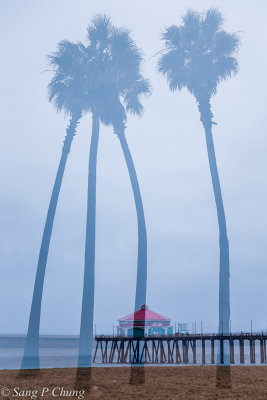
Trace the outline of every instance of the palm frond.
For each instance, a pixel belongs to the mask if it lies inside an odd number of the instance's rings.
[[[239,46],[240,40],[237,34],[227,33],[225,31],[221,31],[216,34],[214,41],[214,48],[212,51],[214,57],[222,55],[227,56],[233,54],[237,51]]]
[[[102,43],[102,45],[107,43],[110,35],[112,34],[113,28],[109,17],[104,14],[104,15],[99,14],[93,18],[90,23],[87,29],[87,35],[89,43],[93,46],[95,46],[99,43]]]
[[[223,18],[221,13],[216,8],[212,8],[201,14],[190,9],[183,18],[183,24],[179,27],[173,25],[166,29],[162,36],[164,47],[158,62],[158,70],[166,79],[171,90],[180,90],[185,87],[196,96],[201,92],[205,92],[208,97],[216,93],[218,83],[235,74],[238,69],[238,65],[237,61],[234,57],[239,45],[239,38],[236,34],[228,33],[222,30]]]
[[[218,82],[218,83],[227,79],[235,75],[238,71],[238,63],[235,57],[227,57],[223,56],[225,57],[220,57],[214,66],[214,75],[215,75]]]
[[[61,69],[65,71],[73,71],[82,60],[81,43],[75,43],[65,40],[59,42],[57,47],[57,51],[54,52],[48,55],[48,59],[51,66],[56,69]]]
[[[141,78],[135,80],[133,85],[126,93],[123,97],[124,97],[124,102],[126,106],[126,111],[128,111],[134,114],[141,116],[143,112],[144,109],[141,103],[141,97],[143,96],[147,96],[151,94],[151,86],[150,82],[142,77],[139,77]]]
[[[75,43],[64,40],[59,43],[57,47],[57,51],[48,55],[48,60],[54,71],[54,75],[48,86],[49,101],[53,103],[58,112],[64,110],[65,113],[69,114],[78,109],[79,112],[82,112],[84,108],[84,95],[82,81],[82,74],[84,61],[84,57],[82,45],[79,43]]]
[[[135,115],[142,116],[144,111],[144,108],[140,101],[136,98],[132,97],[131,99],[130,97],[126,105],[126,111],[127,111]]]
[[[169,26],[171,27],[166,28],[165,32],[162,33],[162,40],[164,40],[166,48],[173,49],[171,48],[176,48],[180,46],[181,36],[181,29],[178,27],[174,25]]]
[[[206,38],[211,37],[217,32],[220,30],[223,24],[223,17],[221,12],[216,8],[209,8],[204,15],[202,21],[202,28]]]
[[[198,12],[191,9],[189,9],[186,14],[182,17],[183,25],[192,29],[199,29],[200,24],[201,20],[201,14]]]

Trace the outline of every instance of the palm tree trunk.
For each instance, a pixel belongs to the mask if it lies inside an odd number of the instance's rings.
[[[91,358],[93,339],[93,325],[94,303],[95,266],[95,237],[96,215],[96,178],[97,156],[99,136],[99,117],[97,113],[93,113],[93,118],[92,135],[90,148],[89,163],[88,186],[87,211],[86,236],[85,247],[85,257],[84,276],[83,293],[81,319],[80,334],[78,367],[87,367],[91,366]]]
[[[135,201],[138,226],[138,256],[137,275],[136,286],[135,307],[135,311],[139,310],[141,306],[146,304],[147,271],[147,240],[146,225],[141,194],[133,161],[124,133],[124,129],[117,129],[118,135],[128,170],[130,178]],[[130,375],[130,384],[143,384],[145,381],[145,377],[144,364],[135,369],[133,358],[132,356]],[[136,320],[134,318],[133,325],[133,336],[139,338],[144,337],[144,329],[136,328],[135,327]]]
[[[230,314],[230,278],[229,255],[229,246],[227,234],[226,220],[225,215],[221,191],[220,183],[217,166],[214,145],[212,134],[212,115],[210,103],[210,98],[202,96],[198,100],[198,106],[205,131],[207,149],[210,169],[213,188],[217,211],[219,230],[220,263],[219,280],[219,332],[225,334],[229,334]]]
[[[30,368],[40,369],[39,358],[39,334],[40,324],[41,308],[43,289],[46,267],[51,237],[57,204],[68,155],[70,151],[72,143],[81,114],[78,114],[74,115],[73,114],[67,129],[61,156],[53,189],[48,210],[40,249],[33,293],[31,308],[27,335],[21,369]]]
[[[136,287],[135,308],[136,312],[142,305],[146,304],[146,296],[147,274],[147,239],[145,218],[144,213],[142,200],[140,190],[136,173],[134,165],[132,158],[125,136],[124,131],[121,129],[118,135],[125,159],[127,166],[130,178],[135,201],[136,210],[137,214],[138,228],[138,255],[137,276]]]

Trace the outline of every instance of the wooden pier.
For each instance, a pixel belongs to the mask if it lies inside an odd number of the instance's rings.
[[[115,363],[120,364],[179,364],[179,363],[186,364],[223,364],[227,363],[234,364],[236,363],[245,364],[245,343],[249,344],[249,358],[246,363],[256,364],[256,346],[259,346],[260,364],[266,364],[266,346],[267,334],[261,333],[241,333],[227,335],[215,334],[194,334],[159,336],[147,336],[139,338],[128,336],[95,336],[96,346],[93,361],[94,363],[109,364]],[[201,343],[200,349],[201,355],[197,358],[197,343]],[[215,347],[219,349],[219,358],[215,357]],[[207,347],[210,348],[209,361],[207,358]],[[234,358],[238,351],[238,360]],[[100,361],[97,361],[97,357],[100,353]],[[237,345],[238,350],[234,351]]]

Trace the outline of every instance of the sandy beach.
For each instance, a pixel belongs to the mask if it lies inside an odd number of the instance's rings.
[[[0,386],[2,390],[2,398],[11,399],[17,398],[48,399],[60,398],[111,399],[156,399],[160,400],[165,399],[208,399],[212,400],[217,399],[267,399],[267,367],[255,366],[251,367],[245,366],[218,367],[214,366],[191,366],[186,367],[159,367],[129,368],[125,367],[113,368],[95,368],[78,370],[69,368],[59,369],[44,369],[39,372],[26,370],[21,373],[17,370],[0,370]]]

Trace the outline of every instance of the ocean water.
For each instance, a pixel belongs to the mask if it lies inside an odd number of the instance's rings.
[[[77,367],[78,345],[78,337],[51,336],[40,337],[40,362],[41,368]],[[24,350],[25,336],[18,336],[12,335],[6,336],[0,335],[0,369],[19,369],[20,367]]]
[[[42,336],[40,339],[40,362],[41,368],[50,368],[77,367],[78,351],[78,336]],[[26,336],[0,335],[0,369],[19,369],[21,364],[24,349],[25,337]],[[125,366],[125,364],[117,364],[115,359],[113,364],[101,364],[101,353],[99,349],[97,354],[94,366],[98,367],[119,366]],[[245,340],[245,364],[250,366],[250,354],[249,343]],[[202,355],[201,344],[200,340],[197,344],[197,364],[202,364]],[[211,362],[211,350],[208,342],[206,342],[206,363],[208,366]],[[190,348],[189,353],[189,363],[185,364],[182,363],[178,364],[153,364],[156,365],[193,365],[192,352]],[[260,365],[260,349],[259,344],[256,340],[256,365]],[[237,343],[235,343],[235,363],[236,365],[240,364],[239,353],[239,347]],[[217,349],[215,346],[215,361],[217,358]],[[164,346],[166,354],[167,356],[167,346]],[[182,350],[180,346],[180,352],[182,356]],[[94,344],[93,355],[95,348]]]

